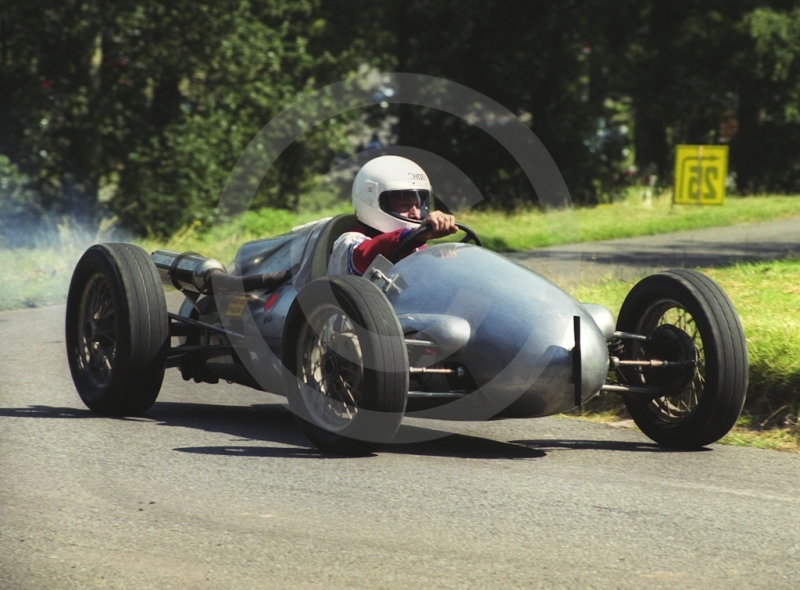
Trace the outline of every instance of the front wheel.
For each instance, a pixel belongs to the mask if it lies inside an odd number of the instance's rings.
[[[617,323],[617,330],[648,336],[647,342],[632,341],[625,356],[631,360],[661,359],[687,362],[688,368],[655,368],[618,370],[618,374],[629,384],[657,387],[662,395],[652,400],[630,395],[625,397],[625,403],[633,420],[648,437],[665,446],[688,448],[701,447],[717,441],[733,427],[743,407],[748,383],[748,361],[745,338],[740,320],[729,298],[715,282],[700,273],[689,270],[672,270],[647,277],[635,285],[623,303]]]
[[[282,360],[289,404],[305,434],[318,449],[348,456],[370,454],[392,439],[399,427],[405,409],[409,382],[409,365],[403,333],[392,307],[382,292],[365,278],[350,276],[340,276],[333,278],[322,278],[312,282],[302,289],[291,307],[286,320],[282,345]]]
[[[65,326],[68,364],[77,390],[84,403],[95,413],[107,415],[135,415],[149,409],[156,400],[163,380],[169,343],[168,316],[164,293],[155,265],[143,249],[131,244],[112,243],[92,246],[81,257],[73,274],[68,295]]]

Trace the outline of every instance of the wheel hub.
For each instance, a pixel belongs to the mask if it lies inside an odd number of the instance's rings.
[[[96,331],[96,323],[92,320],[87,320],[84,324],[84,333],[86,341],[91,341],[95,339],[94,338]]]
[[[322,377],[326,380],[329,380],[338,374],[339,364],[334,352],[326,352],[322,359],[321,364]]]
[[[685,363],[684,366],[659,368],[661,367],[645,368],[642,372],[647,384],[657,386],[662,396],[669,396],[679,394],[691,384],[696,372],[697,352],[694,342],[686,332],[670,324],[664,324],[655,329],[649,341],[643,347],[643,357]]]

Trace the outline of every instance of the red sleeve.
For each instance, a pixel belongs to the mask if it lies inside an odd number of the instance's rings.
[[[353,251],[352,259],[354,268],[359,274],[363,274],[375,258],[380,254],[389,259],[401,240],[410,230],[400,229],[390,232],[384,233],[370,239],[365,240],[356,246]],[[415,250],[411,250],[406,252],[401,258],[403,258]]]

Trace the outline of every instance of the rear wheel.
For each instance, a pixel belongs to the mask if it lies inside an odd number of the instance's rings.
[[[628,384],[656,386],[662,395],[653,399],[630,396],[625,397],[626,406],[636,424],[648,437],[665,446],[696,448],[715,442],[733,427],[743,407],[748,383],[748,362],[745,338],[739,318],[730,300],[718,285],[706,276],[692,270],[672,270],[647,277],[634,286],[624,301],[617,323],[617,330],[650,336],[647,342],[632,341],[625,358],[633,360],[653,359],[695,362],[687,367],[672,367],[617,370]]]
[[[282,345],[282,355],[289,403],[302,429],[314,445],[321,450],[340,454],[361,455],[373,452],[391,440],[399,427],[406,405],[409,376],[407,352],[402,331],[393,309],[384,295],[375,285],[360,277],[343,276],[334,278],[322,278],[308,284],[298,295],[287,316]]]
[[[82,400],[93,412],[110,415],[135,415],[143,412],[152,406],[158,395],[163,379],[169,342],[168,318],[164,293],[155,265],[144,250],[131,244],[102,244],[93,246],[86,251],[76,266],[69,289],[65,325],[68,362],[76,388]]]

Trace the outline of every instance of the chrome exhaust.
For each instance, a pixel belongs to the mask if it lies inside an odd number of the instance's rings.
[[[171,286],[180,291],[188,291],[205,294],[211,293],[211,275],[221,272],[227,274],[225,266],[219,261],[204,257],[197,253],[191,252],[180,253],[167,250],[157,250],[152,253],[151,257],[157,268],[163,285]]]
[[[212,289],[245,292],[261,290],[274,290],[288,281],[292,274],[290,270],[256,275],[238,276],[229,275],[224,265],[217,260],[206,258],[195,252],[180,253],[167,250],[157,250],[150,255],[157,268],[162,282],[165,286],[171,286],[182,292],[187,291],[202,294],[210,294]]]

